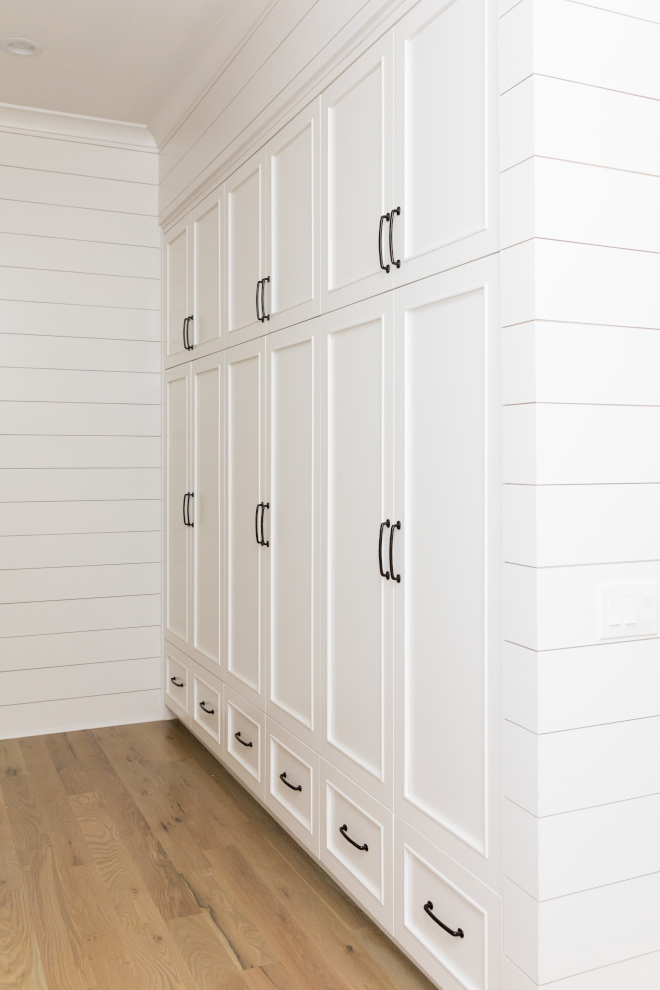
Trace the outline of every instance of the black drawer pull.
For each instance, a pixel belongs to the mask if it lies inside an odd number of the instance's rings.
[[[390,571],[385,572],[383,569],[382,557],[382,553],[383,531],[385,527],[390,528],[390,521],[388,518],[385,522],[381,523],[380,528],[378,551],[380,575],[388,580],[390,579]]]
[[[203,701],[199,703],[203,711],[208,714],[215,714],[215,710],[206,708],[205,706],[205,702]]]
[[[261,280],[258,280],[256,286],[256,294],[255,298],[256,312],[257,320],[263,322],[259,309],[259,291],[262,284]]]
[[[261,322],[264,322],[266,320],[270,321],[270,315],[266,313],[265,308],[265,283],[270,281],[270,277],[266,276],[261,281],[261,305],[262,313]]]
[[[270,509],[270,503],[262,503],[261,526],[261,546],[269,547],[269,541],[266,541],[264,537],[264,514],[266,509]]]
[[[258,521],[259,512],[260,508],[263,508],[263,503],[259,503],[256,508],[255,515],[255,534],[256,540],[259,545],[263,545],[262,544],[259,534]]]
[[[252,747],[254,743],[250,742],[245,742],[241,737],[240,731],[239,731],[234,734],[236,739],[243,745],[247,747]]]
[[[172,683],[173,683],[175,687],[180,688],[184,687],[185,685],[183,681],[179,682],[178,683],[175,676],[174,676],[170,678],[171,682]]]
[[[295,791],[302,791],[302,786],[300,785],[295,786],[289,783],[286,779],[286,772],[282,772],[279,776],[282,781],[286,786]]]
[[[382,240],[382,234],[383,224],[385,221],[390,222],[390,214],[388,213],[380,217],[378,245],[380,265],[381,269],[388,273],[390,270],[390,264],[385,265],[383,261]]]
[[[389,559],[391,575],[392,579],[400,584],[401,578],[401,574],[397,575],[395,574],[393,558],[393,548],[394,532],[401,529],[401,524],[398,520],[397,523],[393,524],[390,532],[389,551]]]
[[[395,215],[399,216],[401,212],[400,206],[391,211],[389,223],[389,249],[391,264],[398,268],[401,268],[401,260],[394,260],[393,245],[393,233],[394,217]]]
[[[353,840],[347,833],[347,825],[343,824],[339,829],[340,832],[344,838],[356,848],[361,851],[368,851],[368,845],[366,844],[360,845]]]
[[[433,903],[429,900],[424,906],[424,910],[432,919],[436,923],[444,930],[452,936],[457,937],[464,938],[464,932],[460,927],[455,931],[452,930],[441,921],[432,913]]]

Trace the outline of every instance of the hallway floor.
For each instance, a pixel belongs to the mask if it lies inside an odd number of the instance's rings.
[[[177,720],[0,741],[0,990],[305,990],[434,990],[432,985]]]

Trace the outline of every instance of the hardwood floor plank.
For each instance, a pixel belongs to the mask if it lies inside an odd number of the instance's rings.
[[[167,923],[168,927],[174,938],[194,980],[200,990],[217,990],[220,978],[227,983],[227,990],[244,990],[244,984],[239,974],[243,972],[243,967],[224,937],[206,912],[192,917],[175,919]]]
[[[302,984],[280,963],[274,963],[245,971],[243,978],[248,990],[305,990]]]
[[[397,947],[378,926],[374,925],[354,931],[354,936],[390,976],[397,988],[405,988],[405,990],[436,990],[435,986]]]

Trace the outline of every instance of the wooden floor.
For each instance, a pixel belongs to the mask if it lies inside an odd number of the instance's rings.
[[[384,990],[432,990],[432,985],[195,739],[177,720],[0,742],[0,988],[15,990]]]

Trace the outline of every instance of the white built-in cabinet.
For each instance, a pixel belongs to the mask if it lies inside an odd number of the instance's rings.
[[[493,32],[483,0],[422,1],[165,235],[165,472],[165,702],[439,984],[448,990],[500,990],[501,903],[498,657],[499,628],[498,452],[499,322],[494,127]]]

